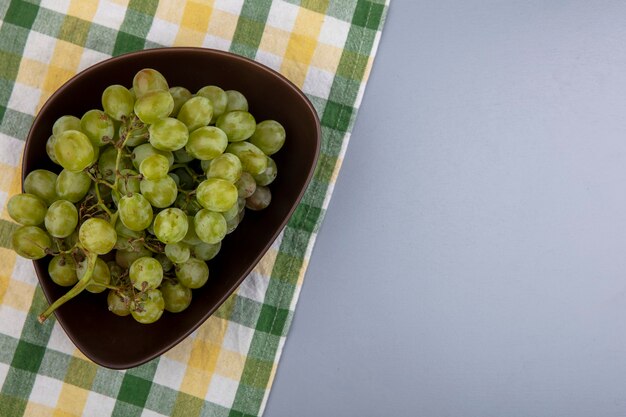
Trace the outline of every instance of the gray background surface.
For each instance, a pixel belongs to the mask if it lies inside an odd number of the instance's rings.
[[[393,0],[379,51],[342,170],[310,263],[296,314],[265,414],[270,417],[345,416],[626,416],[626,4],[622,1],[553,0],[496,1],[482,0]]]

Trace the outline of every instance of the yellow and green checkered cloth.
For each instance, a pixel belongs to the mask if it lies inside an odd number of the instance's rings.
[[[389,0],[234,0],[158,1],[140,0],[0,0],[0,217],[0,417],[42,416],[258,416],[263,412],[292,317],[314,241],[338,173],[379,40]],[[8,247],[13,226],[6,212],[6,200],[20,190],[20,162],[23,144],[34,115],[52,93],[76,73],[112,55],[161,46],[199,46],[227,50],[252,58],[281,72],[303,90],[315,105],[322,123],[323,139],[318,168],[304,199],[289,224],[256,269],[229,300],[191,336],[163,356],[137,368],[120,372],[96,366],[80,353],[53,319],[41,326],[35,318],[45,305],[31,262],[16,256]]]

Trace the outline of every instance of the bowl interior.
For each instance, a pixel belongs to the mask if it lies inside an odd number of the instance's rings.
[[[98,364],[115,369],[125,369],[145,363],[174,346],[206,320],[238,286],[260,259],[283,228],[297,205],[314,171],[320,144],[319,120],[313,107],[303,94],[282,76],[264,66],[242,57],[214,50],[194,48],[169,48],[143,51],[114,58],[96,65],[77,75],[57,91],[44,106],[36,118],[26,140],[22,176],[39,167],[59,172],[60,168],[47,159],[45,144],[56,118],[67,114],[80,116],[89,109],[101,107],[100,97],[103,90],[110,84],[132,85],[133,75],[142,68],[154,68],[164,74],[171,86],[181,85],[193,92],[206,85],[217,85],[225,90],[234,89],[243,93],[249,101],[250,111],[258,121],[274,119],[283,124],[287,133],[286,143],[279,153],[274,155],[279,171],[278,177],[270,187],[273,199],[269,207],[261,212],[247,211],[244,220],[236,230],[225,238],[219,255],[209,262],[210,274],[208,283],[202,288],[194,291],[191,305],[186,311],[176,314],[166,313],[154,324],[142,325],[128,317],[120,318],[107,311],[106,292],[99,294],[83,293],[57,310],[56,317],[70,338],[85,355]],[[50,257],[34,262],[37,274],[45,295],[49,301],[55,300],[67,290],[54,284],[48,276],[47,267]]]

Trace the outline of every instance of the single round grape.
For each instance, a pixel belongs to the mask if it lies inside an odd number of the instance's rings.
[[[143,245],[143,243],[138,239],[125,236],[122,236],[118,234],[118,235],[114,249],[118,250],[129,251],[136,251],[140,250]]]
[[[139,168],[140,173],[147,179],[151,180],[155,180],[163,178],[168,175],[169,167],[169,162],[167,158],[162,155],[156,154],[149,156],[142,161]]]
[[[147,142],[149,137],[148,126],[143,124],[139,127],[130,127],[124,124],[119,127],[118,132],[119,138],[124,138],[125,146],[132,147],[138,146],[142,144]]]
[[[160,263],[162,268],[164,272],[168,272],[172,269],[174,265],[172,261],[163,253],[158,253],[155,257],[156,260]]]
[[[133,230],[125,226],[123,222],[118,217],[118,221],[114,225],[118,237],[135,238],[140,238],[145,236],[145,233],[143,229],[138,231]]]
[[[202,242],[193,246],[192,250],[194,257],[200,259],[204,261],[208,261],[214,258],[219,252],[221,248],[221,242],[214,244],[210,244]]]
[[[100,147],[96,146],[93,146],[94,155],[92,159],[89,164],[89,166],[91,166],[97,163],[99,159],[100,151]]]
[[[228,145],[228,140],[226,134],[219,128],[212,126],[204,126],[195,130],[189,135],[189,139],[185,148],[188,153],[194,158],[202,160],[210,160],[215,158],[222,154]]]
[[[190,258],[185,262],[175,266],[175,274],[181,284],[188,288],[195,289],[202,287],[207,282],[209,275],[209,269],[206,263],[200,259]]]
[[[95,262],[95,266],[91,278],[92,282],[85,289],[92,293],[99,293],[104,292],[107,288],[103,285],[109,285],[111,281],[111,275],[108,266],[105,261],[98,257]],[[79,263],[77,269],[77,273],[78,279],[83,278],[88,268],[88,263],[87,260]]]
[[[142,195],[143,194],[135,193],[130,195],[126,195],[121,198],[118,204],[118,211],[121,222],[129,229],[135,231],[140,231],[146,229],[151,223],[153,219],[153,210],[149,200]]]
[[[206,171],[207,178],[220,178],[228,181],[234,184],[241,177],[242,171],[242,164],[238,157],[230,153],[225,153],[210,161],[209,167]]]
[[[80,226],[79,233],[79,240],[86,250],[101,255],[106,254],[112,250],[117,240],[117,235],[113,226],[105,220],[100,218],[89,218]]]
[[[46,250],[50,248],[52,244],[51,238],[45,231],[38,227],[34,226],[22,226],[14,231],[12,237],[12,249],[19,255],[25,258],[34,260],[43,258],[46,254]]]
[[[177,313],[183,311],[190,305],[192,297],[192,291],[178,282],[174,282],[167,280],[163,282],[160,288],[163,296],[165,310],[173,313]]]
[[[185,163],[185,164],[193,160],[195,158],[187,152],[185,148],[180,149],[173,152],[174,156],[174,161],[177,163]]]
[[[112,146],[104,146],[101,150],[100,156],[98,160],[98,168],[99,172],[105,180],[111,183],[115,182],[115,173],[118,153],[116,148]],[[132,168],[132,163],[130,159],[126,157],[121,157],[119,167],[118,165],[119,170]]]
[[[131,169],[124,169],[120,170],[121,177],[118,183],[118,188],[120,195],[124,196],[129,194],[140,193],[140,180],[138,177],[139,174],[135,171]]]
[[[149,68],[138,71],[133,79],[133,85],[132,89],[136,97],[140,98],[153,91],[168,91],[169,87],[165,78],[159,71]]]
[[[190,249],[188,245],[182,242],[178,242],[176,243],[166,244],[164,251],[165,255],[175,264],[186,262],[190,256]]]
[[[115,129],[113,121],[106,113],[100,110],[93,109],[86,112],[81,119],[80,129],[90,140],[95,147],[102,146],[115,137]]]
[[[74,232],[69,236],[63,239],[62,240],[62,248],[66,250],[68,250],[74,247],[78,242],[78,230],[74,230]]]
[[[11,218],[22,225],[27,226],[35,226],[43,224],[47,209],[46,203],[40,198],[33,194],[25,193],[15,195],[10,198],[7,204],[7,210]]]
[[[251,137],[249,141],[263,151],[268,156],[277,152],[281,149],[285,142],[286,134],[284,127],[278,122],[274,120],[266,120],[257,124],[256,129]]]
[[[50,205],[45,216],[45,227],[50,235],[57,238],[64,238],[70,235],[75,229],[78,223],[78,212],[74,204],[66,200],[58,200]]]
[[[169,91],[172,96],[174,100],[174,107],[171,116],[175,118],[178,114],[183,104],[191,98],[193,97],[189,90],[183,87],[176,86],[169,88]]]
[[[246,199],[244,198],[238,198],[237,203],[240,211],[241,211],[245,209]]]
[[[224,91],[220,87],[214,86],[205,86],[198,91],[195,95],[204,97],[210,100],[213,106],[213,117],[212,121],[214,121],[221,115],[225,112],[228,102],[228,97]]]
[[[159,208],[163,208],[168,207],[174,203],[178,193],[175,181],[171,177],[167,176],[157,180],[146,180],[148,179],[141,180],[140,185],[141,194],[149,201],[152,206]]]
[[[236,155],[241,161],[244,170],[251,173],[253,176],[262,173],[267,167],[267,157],[258,147],[248,142],[235,142],[237,143],[232,143],[227,147],[226,152]]]
[[[226,234],[229,234],[233,232],[238,226],[240,222],[239,216],[235,216],[227,221],[226,224]]]
[[[199,211],[202,207],[197,201],[195,197],[186,195],[182,193],[179,193],[174,203],[174,206],[184,211],[188,214],[193,215]]]
[[[151,91],[138,98],[134,106],[134,112],[141,121],[147,124],[152,124],[169,116],[174,108],[174,101],[169,91],[156,90],[158,91]]]
[[[264,209],[270,204],[271,200],[271,193],[269,188],[264,186],[258,185],[253,195],[246,199],[246,208],[256,211]]]
[[[196,231],[195,230],[194,217],[195,216],[187,215],[188,223],[188,229],[187,233],[181,242],[185,243],[189,245],[196,245],[202,243],[202,242],[197,235]]]
[[[272,183],[275,179],[277,175],[277,166],[275,162],[271,157],[267,157],[267,166],[265,170],[261,173],[254,176],[254,179],[257,184],[262,186],[266,186]]]
[[[154,220],[154,231],[157,238],[162,242],[167,244],[179,242],[184,238],[188,230],[188,223],[186,214],[181,210],[177,208],[166,208],[157,214]]]
[[[87,193],[91,185],[91,180],[88,174],[83,171],[78,172],[74,172],[64,169],[58,176],[55,183],[55,190],[58,198],[69,201],[73,203],[76,203],[82,199]]]
[[[154,147],[149,143],[144,143],[134,148],[133,150],[131,159],[133,164],[136,169],[139,169],[141,162],[146,158],[151,155],[158,154],[165,156],[168,160],[171,168],[174,162],[174,157],[172,153],[173,152],[160,150]]]
[[[209,178],[198,185],[196,192],[196,197],[199,203],[205,208],[212,211],[221,212],[228,211],[237,200],[238,196],[237,188],[230,182],[223,179],[215,178]]]
[[[130,302],[131,298],[129,294],[115,290],[110,290],[107,296],[107,303],[109,311],[117,315],[122,317],[130,315]]]
[[[131,302],[130,308],[132,317],[138,322],[144,324],[148,324],[156,322],[160,318],[163,313],[165,304],[163,297],[160,291],[156,289],[152,289],[141,294]]]
[[[115,254],[115,260],[118,265],[127,270],[133,262],[137,259],[144,257],[148,257],[152,256],[152,252],[146,248],[142,246],[139,251],[135,251],[117,250]]]
[[[201,160],[200,163],[201,168],[203,172],[207,172],[205,171],[208,170],[209,166],[210,166],[211,160]]]
[[[46,143],[46,152],[51,161],[58,165],[58,161],[54,152],[54,144],[56,140],[55,136],[51,135],[48,139]]]
[[[253,194],[256,189],[256,182],[253,176],[248,172],[243,171],[239,180],[235,184],[237,188],[239,198],[248,198]]]
[[[40,198],[48,205],[57,200],[58,198],[55,189],[57,179],[57,175],[50,171],[42,169],[38,169],[30,172],[26,177],[23,184],[24,191],[27,193],[32,194]]]
[[[155,289],[160,285],[163,278],[163,270],[159,261],[151,257],[142,257],[135,260],[130,267],[129,272],[129,277],[131,282],[135,288],[141,291],[148,289]]]
[[[149,128],[150,137],[149,140],[153,147],[160,150],[167,151],[174,151],[183,148],[186,144],[189,138],[189,133],[187,128],[184,123],[174,118],[170,118],[168,117],[154,122]]]
[[[251,137],[255,131],[256,126],[256,122],[253,116],[249,113],[245,111],[232,111],[234,112],[225,113],[218,118],[216,122],[216,126],[224,131],[228,138],[229,142],[237,142],[245,140]]]
[[[199,238],[206,243],[215,244],[223,240],[226,234],[227,226],[226,221],[222,214],[205,209],[204,209],[195,214],[194,223],[195,230]]]
[[[228,100],[227,105],[225,112],[240,111],[248,111],[248,104],[247,100],[243,94],[238,91],[234,90],[227,90],[225,92],[227,96]]]
[[[211,122],[214,114],[214,108],[212,102],[208,98],[200,96],[189,98],[182,106],[177,117],[181,122],[185,124],[190,132],[207,125]]]
[[[188,171],[182,168],[177,168],[173,173],[177,176],[179,180],[178,184],[182,189],[186,190],[190,190],[194,189],[196,184],[194,178],[190,175]]]
[[[238,203],[236,202],[230,209],[222,213],[221,213],[225,219],[227,221],[228,221],[238,216],[240,209]]]
[[[101,101],[103,109],[109,116],[118,121],[128,118],[133,111],[135,98],[128,89],[121,85],[111,85],[104,90]]]
[[[54,136],[57,137],[66,131],[71,130],[80,130],[80,119],[74,116],[68,115],[62,116],[56,120],[53,126],[52,131]]]
[[[95,156],[95,151],[91,142],[87,136],[81,132],[76,130],[68,130],[57,136],[54,146],[55,155],[60,165],[64,168],[74,172],[81,171],[91,165]]]
[[[77,266],[73,258],[67,254],[62,254],[53,257],[48,266],[48,273],[53,282],[61,286],[73,286],[78,280],[76,270]]]

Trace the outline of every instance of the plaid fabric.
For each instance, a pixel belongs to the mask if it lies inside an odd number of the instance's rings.
[[[0,0],[0,217],[0,416],[58,416],[75,415],[98,416],[257,416],[263,411],[295,308],[314,241],[338,173],[379,40],[389,0],[204,0],[200,1],[82,0]],[[318,168],[305,197],[284,232],[258,266],[238,290],[199,330],[165,355],[142,366],[126,371],[114,371],[94,365],[75,348],[53,318],[41,326],[35,318],[46,304],[37,283],[31,262],[16,256],[8,247],[13,228],[6,211],[7,198],[20,191],[20,161],[23,144],[34,115],[55,89],[84,68],[113,55],[160,46],[200,46],[228,50],[259,61],[283,73],[307,94],[321,116],[323,139]]]

